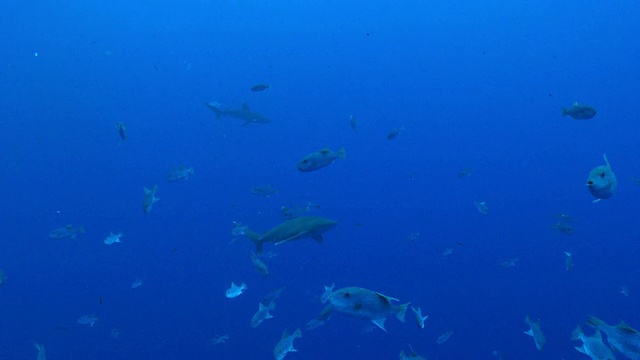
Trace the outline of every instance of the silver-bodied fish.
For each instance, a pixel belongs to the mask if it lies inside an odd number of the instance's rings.
[[[88,325],[92,328],[99,319],[96,315],[92,314],[88,314],[90,315],[86,315],[82,316],[77,320],[78,324],[84,325]]]
[[[345,152],[344,148],[340,148],[336,153],[326,148],[321,150],[311,153],[305,156],[302,160],[298,162],[296,166],[299,171],[304,172],[310,172],[318,170],[327,166],[333,163],[337,158],[345,159]]]
[[[640,333],[636,330],[632,328],[626,323],[622,322],[614,326],[609,325],[595,316],[591,316],[587,321],[588,324],[603,332],[607,335],[607,341],[612,347],[631,359],[637,360],[640,359]]]
[[[278,194],[279,192],[278,190],[274,188],[271,184],[264,184],[266,185],[257,186],[253,188],[252,188],[251,192],[256,195],[267,197]]]
[[[593,336],[587,336],[583,333],[582,328],[578,325],[572,334],[571,340],[581,340],[583,344],[575,347],[576,350],[588,356],[593,360],[614,360],[616,359],[610,348],[603,343],[602,335],[600,331],[596,330]]]
[[[167,176],[167,181],[171,182],[175,182],[179,180],[188,180],[189,176],[194,175],[194,171],[192,166],[188,168],[183,165],[181,165],[177,167],[170,170],[170,172]]]
[[[269,271],[265,263],[259,259],[257,255],[253,252],[251,255],[251,260],[253,264],[255,269],[263,276],[265,276],[265,277],[269,275]]]
[[[615,194],[617,187],[617,180],[615,175],[605,154],[603,154],[605,165],[598,166],[591,170],[586,184],[591,194],[598,199],[593,202],[596,202],[602,199],[607,199],[611,197]]]
[[[424,329],[425,325],[425,322],[428,317],[428,315],[422,316],[421,312],[421,308],[419,306],[417,309],[413,307],[411,307],[411,308],[414,313],[416,317],[416,322],[417,326],[421,329]]]
[[[531,321],[529,316],[526,316],[525,321],[530,327],[529,331],[525,331],[525,334],[532,336],[534,340],[536,346],[539,351],[543,351],[546,341],[541,329],[540,324],[540,320],[533,322]]]
[[[575,102],[572,107],[568,109],[564,108],[562,110],[562,116],[568,115],[572,118],[578,120],[585,120],[593,118],[597,113],[595,109],[589,106],[585,105],[581,105]]]
[[[158,188],[156,184],[152,190],[150,190],[144,186],[143,189],[145,193],[143,200],[143,210],[145,214],[149,213],[151,210],[154,203],[160,200],[159,198],[155,197],[156,192]]]
[[[266,306],[261,303],[259,303],[259,309],[254,315],[251,320],[251,327],[256,328],[261,324],[264,320],[273,318],[273,316],[268,312],[275,309],[275,304],[276,303],[272,302]]]
[[[215,113],[217,118],[225,117],[226,116],[244,121],[244,125],[255,124],[253,123],[265,124],[270,122],[270,119],[262,115],[251,110],[247,104],[244,101],[241,108],[237,109],[231,108],[227,108],[223,106],[217,102],[205,102],[205,105]]]
[[[51,231],[49,235],[50,238],[59,239],[67,238],[71,239],[75,239],[77,234],[84,233],[84,227],[75,227],[71,225],[65,225],[67,226],[57,228]]]
[[[292,335],[288,335],[286,329],[283,333],[283,336],[274,349],[274,358],[277,360],[281,360],[290,352],[294,352],[298,351],[294,347],[294,341],[298,338],[302,338],[302,335],[300,329],[297,329]]]
[[[38,352],[37,359],[38,360],[46,360],[46,353],[44,345],[37,343],[34,342],[34,345]]]
[[[119,122],[115,125],[118,131],[118,133],[121,139],[122,140],[124,141],[127,137],[127,130],[126,126],[123,122]]]
[[[247,290],[247,286],[244,282],[239,286],[232,282],[229,289],[226,290],[225,295],[228,298],[236,298]]]
[[[399,300],[382,294],[381,293],[358,287],[346,287],[331,293],[327,298],[329,304],[325,308],[317,319],[321,321],[325,320],[335,311],[356,317],[369,320],[381,329],[385,331],[384,323],[387,317],[394,314],[401,322],[404,322],[406,312],[409,302],[395,307],[391,302]]]

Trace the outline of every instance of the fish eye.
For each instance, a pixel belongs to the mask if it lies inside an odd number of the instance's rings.
[[[587,183],[587,185],[592,185],[595,183],[591,180],[590,179]]]
[[[606,173],[604,172],[603,171],[600,175],[601,179],[602,178],[606,177]]]
[[[347,298],[351,297],[350,296],[350,294],[351,293],[348,292],[344,293],[344,297]]]

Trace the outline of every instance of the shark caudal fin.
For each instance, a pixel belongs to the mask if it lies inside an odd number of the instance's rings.
[[[256,247],[256,254],[260,254],[262,251],[263,243],[261,234],[253,231],[245,227],[244,231],[244,235],[254,243]]]

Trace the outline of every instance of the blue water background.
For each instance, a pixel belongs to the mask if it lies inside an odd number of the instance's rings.
[[[34,341],[45,345],[49,359],[269,359],[284,329],[292,332],[323,310],[319,298],[325,285],[366,287],[421,307],[429,316],[425,330],[418,330],[409,311],[405,325],[390,317],[386,334],[361,320],[335,314],[324,326],[304,333],[287,359],[393,359],[410,346],[428,359],[494,359],[496,350],[506,359],[585,359],[569,338],[574,327],[592,313],[613,324],[621,320],[640,328],[638,255],[640,189],[631,179],[640,175],[638,125],[640,7],[635,2],[465,1],[93,1],[7,1],[0,4],[0,95],[1,234],[0,267],[7,272],[7,282],[0,290],[0,359],[35,359]],[[250,264],[251,241],[229,234],[235,220],[261,232],[282,222],[280,208],[309,201],[321,205],[310,213],[339,221],[320,246],[310,239],[265,248],[278,256],[265,260],[272,274],[263,279]],[[615,197],[595,204],[585,185],[589,169],[602,164],[605,151],[620,181]],[[204,101],[218,101],[232,107],[247,105],[272,119],[270,124],[245,126],[231,118],[216,119]],[[346,149],[347,158],[315,173],[299,173],[294,166],[305,154],[325,147]],[[286,284],[271,318],[254,330],[249,322],[264,294]],[[525,331],[525,315],[540,319],[548,343],[539,353]],[[579,122],[559,114],[576,100],[598,109],[596,118]],[[68,224],[86,227],[75,240],[48,238],[49,231]],[[142,212],[143,187],[157,185],[160,200],[148,215]],[[167,183],[170,166],[193,166],[196,174],[186,181]],[[569,237],[551,228],[560,212],[572,215],[575,233]],[[248,283],[249,291],[232,301],[223,296],[231,281]],[[250,188],[271,182],[281,193],[266,199],[252,194]],[[101,319],[93,328],[76,323],[79,316],[94,313]],[[121,244],[106,246],[102,241],[111,231],[124,233]],[[128,125],[128,138],[121,142],[114,125],[121,120]],[[491,211],[486,217],[477,211],[473,201],[486,201]],[[564,250],[573,252],[574,271],[566,271]],[[255,94],[248,87],[260,82],[272,88]],[[455,331],[447,343],[435,344],[440,333]],[[214,346],[209,340],[227,333],[229,340]],[[475,170],[463,180],[455,175],[464,167]],[[501,262],[517,256],[516,266],[503,269]],[[397,139],[386,140],[387,133],[404,126]],[[350,114],[358,120],[358,133],[349,126]],[[141,288],[130,288],[136,277],[145,279]],[[629,287],[628,298],[618,292],[622,285]]]

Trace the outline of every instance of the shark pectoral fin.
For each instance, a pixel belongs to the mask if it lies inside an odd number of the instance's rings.
[[[278,245],[288,241],[293,240],[305,234],[305,232],[303,231],[301,231],[297,233],[284,239],[274,242],[274,245]]]
[[[530,330],[526,331],[523,332],[528,335],[533,337],[534,336],[531,328]]]
[[[323,238],[321,234],[316,234],[318,235],[314,235],[313,234],[312,239],[319,243],[322,243],[323,242]]]
[[[385,323],[386,318],[381,318],[383,319],[378,319],[372,320],[373,323],[381,329],[386,332],[388,332],[387,331],[384,326],[384,321]]]

